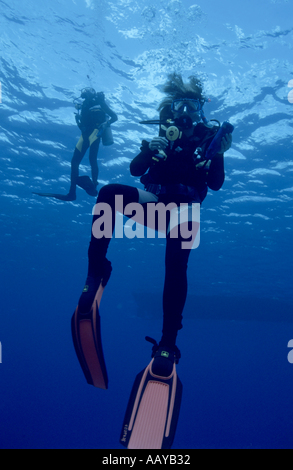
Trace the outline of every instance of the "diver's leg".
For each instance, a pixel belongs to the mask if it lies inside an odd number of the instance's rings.
[[[100,140],[98,137],[90,146],[89,155],[89,161],[91,166],[92,180],[95,187],[98,185],[98,168],[97,157],[99,148]]]
[[[84,156],[89,145],[88,140],[89,139],[83,139],[82,135],[75,148],[73,156],[71,162],[71,182],[70,189],[68,195],[74,196],[74,200],[76,197],[76,185],[79,173],[79,166]]]
[[[134,202],[138,202],[139,198],[139,194],[137,189],[129,186],[117,184],[110,184],[102,187],[99,193],[96,204],[92,224],[92,233],[88,251],[88,274],[84,290],[79,300],[79,306],[80,312],[86,312],[90,309],[101,280],[105,274],[105,270],[109,270],[109,261],[105,258],[115,225],[116,210],[124,211],[126,205]],[[119,196],[119,207],[115,205],[115,196]],[[110,226],[110,230],[107,234],[105,225]],[[98,232],[103,228],[105,236]]]
[[[172,348],[175,346],[177,334],[178,330],[182,328],[182,315],[187,295],[187,268],[190,249],[182,249],[182,240],[179,233],[177,238],[171,238],[168,234],[167,237],[166,244],[165,267],[165,279],[163,297],[163,334],[159,345]]]

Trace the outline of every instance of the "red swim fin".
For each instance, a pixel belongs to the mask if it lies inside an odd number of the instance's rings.
[[[177,375],[175,361],[170,374],[166,377],[154,374],[152,369],[155,358],[152,360],[149,365],[137,375],[131,393],[124,420],[120,438],[120,443],[124,446],[130,449],[166,449],[171,448],[175,435],[180,409],[182,394],[182,383]]]
[[[107,389],[108,387],[108,377],[102,347],[99,308],[100,302],[103,294],[104,288],[101,283],[98,289],[90,312],[85,314],[79,313],[78,306],[72,316],[71,325],[72,337],[76,353],[83,372],[88,383],[98,388]]]

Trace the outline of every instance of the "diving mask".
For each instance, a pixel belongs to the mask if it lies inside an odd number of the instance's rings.
[[[181,114],[186,110],[187,112],[191,114],[200,112],[202,106],[199,100],[195,99],[177,99],[172,102],[171,107],[172,112],[173,112]]]
[[[81,90],[81,98],[83,98],[85,99],[94,97],[96,94],[95,90],[92,88],[88,87]]]

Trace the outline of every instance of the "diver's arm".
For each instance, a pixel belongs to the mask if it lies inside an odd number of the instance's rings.
[[[110,125],[117,121],[118,119],[118,117],[116,113],[110,109],[110,108],[104,101],[103,104],[101,106],[103,111],[109,116],[110,116],[110,120],[106,123],[109,125]]]
[[[215,155],[211,161],[208,174],[207,181],[208,186],[213,190],[217,191],[221,188],[224,182],[225,177],[224,168],[224,153],[231,147],[232,141],[232,133],[224,135],[221,142],[221,149],[219,153]]]
[[[148,170],[152,163],[153,163],[152,158],[156,152],[150,150],[149,146],[149,142],[148,142],[144,140],[142,141],[141,152],[131,161],[130,166],[130,172],[132,176],[142,176]]]

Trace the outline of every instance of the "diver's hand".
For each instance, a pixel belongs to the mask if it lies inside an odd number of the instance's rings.
[[[231,147],[232,143],[232,133],[224,135],[221,141],[221,149],[219,153],[223,154],[224,153]]]
[[[151,151],[160,150],[165,150],[169,143],[167,139],[163,137],[155,137],[149,144],[149,148]]]
[[[105,127],[108,127],[108,121],[106,121],[104,122],[98,126],[99,133],[100,132],[105,132],[103,131],[107,128]]]

